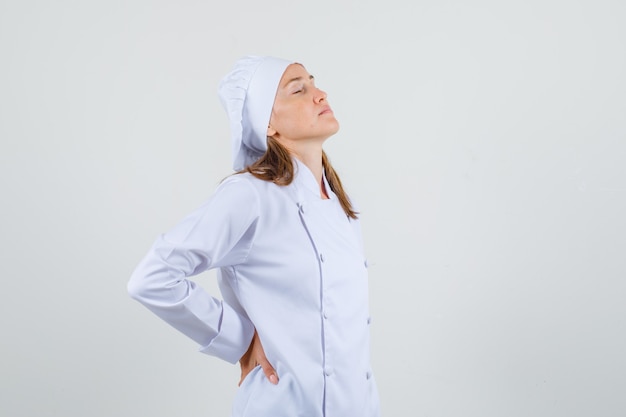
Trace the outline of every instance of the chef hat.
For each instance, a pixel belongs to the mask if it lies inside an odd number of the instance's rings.
[[[266,56],[245,56],[237,61],[230,72],[222,79],[219,85],[219,97],[227,113],[230,125],[232,146],[233,170],[240,170],[257,161],[265,152],[267,148],[267,130],[275,97],[280,80],[286,68],[293,62],[278,58]]]

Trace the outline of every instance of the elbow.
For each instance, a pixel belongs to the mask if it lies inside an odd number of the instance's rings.
[[[141,277],[135,272],[131,277],[127,284],[127,291],[130,297],[138,301],[142,300],[145,296],[147,289]]]
[[[127,284],[127,292],[131,298],[145,305],[156,306],[162,306],[167,305],[172,301],[172,297],[178,295],[176,284],[181,281],[172,281],[167,273],[160,271],[156,271],[150,268],[146,268],[140,265],[132,274]],[[186,286],[179,286],[178,291],[182,292],[186,291]]]

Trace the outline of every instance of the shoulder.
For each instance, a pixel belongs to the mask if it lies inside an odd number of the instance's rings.
[[[216,191],[219,192],[223,189],[227,189],[234,192],[249,193],[255,193],[257,198],[265,199],[266,196],[271,195],[283,189],[287,189],[292,187],[292,185],[286,186],[280,186],[270,181],[260,179],[247,172],[243,173],[239,173],[229,176],[220,183]]]
[[[225,199],[231,204],[239,204],[252,207],[258,207],[262,205],[268,205],[278,204],[281,199],[277,196],[282,192],[280,188],[288,188],[279,186],[272,182],[259,179],[248,173],[234,174],[224,179],[218,186],[212,199]]]
[[[256,183],[258,180],[248,173],[243,173],[239,174],[234,174],[224,179],[217,187],[215,193],[216,195],[227,194],[237,196],[241,198],[249,198],[258,197],[257,194],[258,185]]]
[[[279,185],[271,181],[262,180],[248,173],[236,174],[226,178],[218,187],[215,198],[221,198],[227,194],[228,204],[231,205],[235,204],[245,206],[257,212],[260,216],[264,216],[270,213],[282,212],[285,208],[298,203],[300,200],[298,196],[298,189],[294,181],[288,185]]]
[[[250,178],[244,174],[236,174],[228,177],[221,181],[214,190],[213,194],[205,203],[201,208],[213,214],[220,212],[226,215],[237,217],[244,217],[255,216],[255,212],[259,211],[260,194]]]

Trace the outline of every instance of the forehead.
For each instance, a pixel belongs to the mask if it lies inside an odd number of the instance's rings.
[[[280,87],[284,87],[293,81],[302,80],[306,80],[311,77],[307,70],[304,67],[304,66],[298,63],[294,63],[289,65],[284,72],[281,78],[279,85]]]

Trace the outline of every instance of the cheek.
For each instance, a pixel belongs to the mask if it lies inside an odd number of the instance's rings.
[[[271,121],[272,125],[276,130],[285,132],[304,127],[310,125],[310,118],[307,118],[304,109],[301,109],[295,106],[290,106],[287,108],[281,108],[273,110]]]

